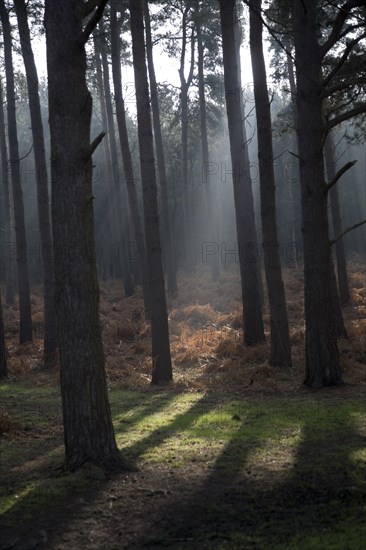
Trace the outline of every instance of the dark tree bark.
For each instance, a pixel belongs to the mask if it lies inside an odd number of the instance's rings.
[[[172,369],[170,353],[168,321],[160,239],[158,203],[152,128],[150,103],[145,52],[142,0],[129,0],[136,95],[139,143],[145,227],[145,237],[147,256],[149,291],[151,299],[151,312],[152,348],[153,366],[152,383],[166,382],[172,379]]]
[[[107,119],[102,66],[97,41],[97,30],[95,29],[93,34],[94,48],[94,58],[96,70],[97,91],[98,93],[102,127],[106,134],[103,140],[103,149],[105,168],[106,169],[105,180],[108,191],[107,195],[108,205],[108,215],[105,221],[108,225],[108,231],[111,241],[114,245],[116,239],[118,247],[118,238],[120,237],[119,224],[116,207],[117,205],[114,195],[113,176],[113,171],[110,150],[110,144],[108,123]],[[112,276],[119,277],[122,273],[122,263],[119,254],[116,258],[109,256],[102,261],[103,277],[107,278],[107,264],[109,267],[109,272]]]
[[[9,18],[4,0],[0,0],[0,14],[3,30],[4,49],[6,80],[6,90],[9,146],[11,175],[13,197],[16,244],[17,266],[19,297],[20,327],[19,342],[21,344],[32,341],[32,324],[29,280],[27,258],[27,249],[25,225],[23,196],[21,182],[19,153],[17,129],[16,114],[15,93],[14,74],[12,56],[12,39]]]
[[[192,213],[190,207],[189,180],[188,175],[188,94],[193,78],[194,64],[195,38],[194,29],[191,30],[190,45],[190,63],[188,77],[185,76],[185,72],[188,36],[188,16],[190,8],[188,4],[184,10],[182,20],[182,45],[180,61],[179,74],[181,86],[180,85],[181,127],[181,162],[182,184],[183,208],[183,233],[186,267],[192,267],[193,262],[192,247]]]
[[[117,267],[122,275],[125,295],[126,297],[131,296],[134,292],[134,287],[131,272],[132,271],[129,259],[128,244],[131,239],[125,193],[124,183],[120,181],[120,174],[118,162],[116,139],[110,86],[109,81],[109,72],[107,55],[103,36],[99,38],[96,30],[94,33],[94,44],[97,74],[97,79],[100,98],[102,119],[103,127],[108,130],[104,144],[104,153],[107,170],[107,175],[109,191],[108,197],[114,235],[117,237]],[[121,244],[121,256],[119,253],[119,245]]]
[[[244,143],[241,102],[240,100],[241,90],[238,78],[238,68],[236,54],[234,30],[235,22],[235,0],[220,0],[220,10],[223,46],[224,76],[231,156],[232,163],[237,235],[241,278],[241,285],[243,305],[244,333],[245,344],[252,345],[264,340],[264,334],[258,276],[256,237],[253,198],[250,175],[245,165],[244,152]]]
[[[150,316],[150,299],[147,278],[146,253],[145,244],[138,201],[136,183],[132,157],[129,144],[125,107],[122,91],[121,61],[120,56],[120,41],[117,17],[117,7],[114,2],[111,6],[111,43],[112,69],[117,122],[121,155],[122,155],[123,165],[129,208],[136,241],[136,246],[142,273],[142,283],[145,311]]]
[[[197,35],[198,63],[198,80],[199,94],[200,116],[200,128],[203,172],[205,170],[205,192],[206,196],[205,205],[205,215],[207,226],[208,240],[218,244],[218,235],[217,228],[218,215],[216,207],[213,200],[212,186],[211,177],[208,168],[210,162],[208,141],[207,124],[207,115],[205,91],[204,68],[204,53],[205,49],[202,35],[202,31],[200,7],[200,3],[198,0],[197,9],[196,25]],[[220,270],[218,254],[214,254],[209,257],[212,272],[213,280],[218,280]]]
[[[5,332],[3,318],[2,304],[1,297],[1,292],[0,294],[0,379],[6,378],[8,374],[7,367],[7,352],[5,342]]]
[[[174,297],[177,293],[177,284],[176,263],[173,233],[173,228],[170,216],[168,196],[168,184],[166,170],[165,159],[161,126],[158,93],[153,57],[153,50],[149,9],[147,0],[144,0],[143,4],[145,21],[146,43],[146,48],[151,97],[151,102],[153,117],[153,123],[156,153],[161,195],[163,227],[162,235],[165,246],[165,257],[167,284],[168,292]]]
[[[282,275],[278,239],[276,213],[276,192],[273,159],[272,128],[270,106],[262,41],[263,27],[261,17],[261,0],[251,0],[249,4],[250,10],[250,46],[254,86],[254,92],[256,111],[260,184],[261,212],[264,260],[265,272],[267,285],[270,315],[271,343],[270,364],[278,366],[286,366],[291,365],[291,348],[285,292]]]
[[[339,238],[335,244],[338,280],[339,297],[342,305],[347,305],[350,301],[350,296],[347,271],[347,267],[345,250],[343,238]],[[329,193],[330,197],[330,203],[332,215],[334,237],[336,237],[342,233],[343,229],[341,209],[337,184],[332,186]],[[334,156],[334,142],[331,131],[327,137],[324,148],[327,171],[327,178],[329,182],[336,176],[336,164]]]
[[[0,143],[1,165],[1,173],[4,201],[4,248],[5,274],[6,294],[5,301],[7,305],[14,305],[14,289],[13,280],[14,276],[13,253],[13,238],[11,226],[11,206],[10,201],[8,153],[7,148],[5,126],[4,113],[3,106],[4,102],[2,84],[0,79]]]
[[[293,0],[293,7],[297,84],[296,102],[297,114],[297,130],[302,207],[302,233],[303,237],[306,337],[306,367],[305,384],[315,387],[342,383],[333,306],[331,278],[331,254],[328,231],[327,195],[324,177],[323,146],[325,135],[325,128],[323,120],[321,92],[321,65],[322,57],[317,34],[317,1],[310,2],[305,6],[301,0]]]
[[[49,114],[51,142],[52,211],[55,265],[56,310],[58,321],[58,332],[66,466],[69,470],[76,470],[87,461],[108,469],[119,469],[124,464],[116,445],[108,398],[99,314],[99,290],[97,277],[93,220],[92,169],[92,154],[103,137],[102,133],[90,144],[90,129],[92,109],[92,100],[86,84],[86,62],[85,43],[91,31],[89,24],[83,31],[84,1],[72,0],[55,4],[54,0],[45,0],[45,18],[49,95]]]
[[[54,276],[53,253],[49,206],[48,180],[43,128],[39,96],[38,77],[32,49],[25,0],[15,0],[14,4],[17,17],[19,34],[27,81],[30,113],[36,174],[39,225],[43,266],[44,304],[44,353],[45,359],[55,352],[57,345],[56,315],[54,304]]]

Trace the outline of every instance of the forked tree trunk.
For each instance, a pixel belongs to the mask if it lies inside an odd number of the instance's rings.
[[[246,344],[252,345],[264,340],[264,334],[258,276],[256,237],[254,210],[254,204],[250,176],[246,167],[243,153],[244,145],[241,100],[240,102],[241,89],[238,80],[238,68],[236,55],[234,29],[235,21],[235,0],[220,0],[220,10],[223,46],[224,76],[231,156],[232,163],[237,235],[241,281],[244,327],[244,340]]]
[[[14,276],[13,253],[13,238],[11,224],[11,207],[10,200],[9,177],[8,168],[9,170],[4,115],[3,106],[4,102],[2,84],[0,79],[0,137],[1,173],[4,201],[4,243],[3,256],[5,264],[5,278],[6,292],[5,303],[8,305],[14,305],[14,287],[13,280]]]
[[[7,353],[5,341],[5,332],[3,318],[2,304],[1,297],[1,292],[0,294],[0,379],[6,378],[8,374],[7,367]]]
[[[321,53],[317,35],[317,2],[310,2],[306,5],[300,0],[293,0],[293,7],[297,84],[296,104],[297,112],[297,131],[302,208],[302,225],[304,260],[304,279],[306,335],[306,367],[305,384],[315,387],[342,383],[342,377],[340,367],[333,307],[331,277],[331,253],[328,234],[327,195],[324,177],[323,144],[325,133],[322,110],[321,87]]]
[[[45,19],[49,96],[49,114],[51,141],[52,210],[55,263],[56,308],[58,320],[58,332],[66,466],[69,470],[76,470],[87,461],[108,469],[118,469],[124,465],[116,445],[108,398],[99,313],[99,291],[96,266],[93,213],[92,178],[92,154],[102,138],[103,133],[90,144],[90,130],[92,110],[92,99],[86,84],[86,61],[85,44],[87,37],[82,27],[85,5],[82,0],[70,0],[56,3],[52,0],[45,0]]]
[[[167,288],[170,295],[175,296],[177,292],[176,257],[175,255],[173,233],[173,227],[170,216],[168,194],[168,184],[166,170],[164,150],[160,118],[160,112],[157,85],[153,57],[153,50],[149,9],[147,0],[144,0],[143,4],[145,21],[146,43],[146,47],[152,106],[154,135],[158,170],[160,184],[163,227],[162,235],[165,246],[165,256]]]
[[[272,126],[262,39],[263,29],[261,17],[261,0],[251,0],[249,4],[250,8],[250,48],[251,54],[256,112],[260,185],[261,210],[264,262],[270,313],[271,341],[270,364],[278,366],[291,366],[291,348],[285,292],[282,276],[277,229],[276,210],[276,192],[273,159]]]
[[[16,0],[14,4],[16,12],[21,46],[26,73],[32,133],[36,174],[38,213],[43,267],[44,303],[44,351],[45,361],[54,353],[57,347],[57,340],[56,317],[54,302],[54,276],[53,253],[49,206],[48,180],[43,128],[39,95],[38,76],[33,54],[27,17],[27,11],[25,0]]]
[[[20,331],[19,336],[19,340],[20,344],[32,341],[32,324],[30,294],[27,255],[27,248],[25,224],[23,196],[21,180],[16,115],[15,92],[14,74],[12,56],[12,39],[9,18],[4,0],[0,0],[0,14],[2,25],[4,45],[5,68],[6,78],[6,90],[8,125],[8,130],[10,161],[13,199],[16,242],[17,268],[19,296]]]
[[[350,301],[350,295],[347,270],[346,256],[343,237],[336,241],[335,247],[338,279],[339,298],[342,305],[347,305]],[[330,203],[332,215],[334,237],[336,237],[342,233],[343,229],[342,218],[338,187],[339,181],[337,184],[332,186],[330,190]],[[327,170],[327,178],[329,182],[336,176],[336,165],[334,151],[334,142],[332,133],[329,133],[325,142],[324,151]]]
[[[145,52],[142,0],[129,0],[132,43],[137,109],[138,131],[144,211],[146,252],[147,257],[149,292],[151,299],[152,356],[153,362],[152,383],[166,382],[172,379],[172,369],[170,353],[168,320],[162,262],[162,253],[160,241],[159,218],[157,196],[157,189],[150,104]]]

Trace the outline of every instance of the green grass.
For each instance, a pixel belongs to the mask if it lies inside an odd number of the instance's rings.
[[[315,548],[366,549],[366,403],[361,397],[324,399],[318,394],[297,399],[285,397],[228,399],[196,393],[177,393],[166,391],[155,392],[110,391],[110,398],[117,440],[124,455],[141,469],[153,466],[183,476],[195,495],[192,501],[174,504],[190,525],[190,507],[200,502],[200,511],[205,529],[197,527],[193,520],[190,529],[198,548],[260,548],[305,550]],[[0,385],[0,410],[7,410],[18,428],[15,432],[0,439],[1,474],[3,479],[0,497],[0,512],[3,516],[3,524],[8,530],[18,525],[20,519],[25,526],[46,513],[51,523],[54,517],[65,520],[65,504],[72,502],[69,512],[75,516],[85,500],[95,500],[108,482],[88,469],[73,475],[65,475],[58,468],[63,460],[61,403],[58,390],[7,382]],[[169,537],[153,533],[145,536],[147,547],[163,536],[160,547],[183,548],[189,547],[177,542],[169,543]],[[199,472],[198,479],[190,476],[192,471]]]

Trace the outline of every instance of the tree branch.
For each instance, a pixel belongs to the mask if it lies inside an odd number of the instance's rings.
[[[328,121],[326,127],[326,131],[328,132],[333,128],[339,124],[345,121],[355,117],[361,114],[366,113],[366,103],[364,103],[356,107],[329,120]]]
[[[87,158],[91,157],[98,146],[106,135],[106,132],[103,131],[96,137],[90,145],[87,152]]]
[[[335,185],[345,172],[346,172],[357,163],[357,160],[354,160],[347,163],[340,169],[332,179],[326,186],[326,190],[327,192]]]
[[[331,32],[328,38],[324,44],[320,48],[321,56],[324,57],[329,50],[333,47],[340,38],[342,29],[345,22],[349,16],[352,9],[356,7],[360,7],[364,6],[364,0],[349,0],[340,7]]]
[[[329,241],[329,245],[332,246],[340,239],[345,235],[351,231],[365,224],[366,224],[366,219],[362,221],[349,227],[333,239]]]
[[[82,33],[81,40],[82,44],[86,44],[88,40],[94,29],[103,15],[104,10],[109,0],[99,0],[97,4],[97,8],[92,16],[86,25],[84,30]]]
[[[349,79],[342,82],[334,85],[327,88],[323,88],[322,97],[324,99],[328,97],[337,92],[341,92],[350,88],[354,89],[353,88],[358,85],[362,86],[365,80],[365,76],[363,74],[359,75],[355,75],[356,79]]]
[[[100,0],[88,0],[84,5],[83,18],[84,18],[88,17],[98,5]]]
[[[333,68],[323,82],[323,86],[325,87],[332,79],[340,69],[346,61],[349,54],[353,49],[362,39],[366,37],[366,32],[360,35],[356,38],[348,43],[346,48],[343,53],[343,54],[337,64]]]
[[[33,149],[33,144],[32,144],[29,151],[24,156],[20,158],[19,159],[20,162],[25,159],[29,156]]]

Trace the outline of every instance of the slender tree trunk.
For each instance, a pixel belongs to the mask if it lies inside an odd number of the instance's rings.
[[[270,364],[280,366],[291,365],[291,348],[285,292],[282,276],[277,230],[276,209],[276,192],[273,159],[272,127],[262,40],[263,31],[261,17],[261,0],[251,0],[249,4],[250,8],[250,46],[254,86],[254,91],[256,111],[260,184],[261,211],[264,259],[270,313],[271,343]]]
[[[142,0],[129,0],[135,82],[137,107],[138,130],[145,225],[145,237],[147,256],[149,290],[151,298],[151,317],[153,366],[152,383],[166,382],[172,379],[172,369],[170,353],[168,320],[162,263],[162,254],[160,240],[158,205],[152,127],[145,52]]]
[[[128,220],[128,211],[125,196],[124,182],[120,181],[120,173],[119,168],[113,111],[109,77],[109,68],[104,36],[100,38],[94,32],[94,44],[96,56],[98,59],[102,58],[102,67],[99,67],[97,62],[97,73],[99,70],[99,85],[102,90],[104,86],[104,94],[106,121],[108,129],[108,140],[109,148],[107,169],[109,178],[109,186],[111,201],[111,209],[114,226],[117,236],[118,251],[117,252],[118,266],[122,273],[124,286],[125,296],[129,296],[134,293],[134,289],[131,274],[131,267],[129,259],[128,244],[130,240],[130,232]],[[104,27],[102,21],[99,27],[102,34],[104,34]],[[121,249],[121,256],[119,253],[119,246]]]
[[[213,201],[212,184],[210,174],[208,169],[210,160],[209,153],[207,129],[207,115],[205,91],[204,70],[204,46],[202,34],[201,21],[200,6],[198,1],[198,10],[196,27],[197,31],[198,67],[198,81],[199,93],[200,115],[200,128],[203,172],[205,175],[205,216],[207,223],[207,232],[209,241],[213,241],[215,252],[219,244],[218,234],[217,230],[218,216],[217,208]],[[220,270],[219,261],[219,255],[216,252],[209,257],[211,267],[213,280],[218,280]]]
[[[189,6],[187,6],[183,14],[182,23],[182,46],[179,71],[180,82],[181,84],[180,91],[181,123],[181,166],[182,182],[183,216],[183,232],[185,256],[185,263],[187,268],[192,267],[193,262],[192,245],[193,247],[192,228],[192,213],[190,209],[188,167],[188,97],[189,89],[193,79],[194,61],[195,43],[194,30],[192,29],[190,42],[191,46],[191,52],[189,73],[187,77],[185,75],[185,67],[187,43],[187,22],[189,10]]]
[[[32,325],[29,278],[28,271],[26,238],[23,197],[21,182],[19,153],[17,129],[16,114],[15,93],[14,74],[12,56],[12,39],[9,18],[4,0],[0,0],[0,14],[3,31],[5,65],[6,79],[6,89],[8,124],[8,130],[10,161],[13,197],[16,244],[17,266],[19,297],[20,327],[20,333],[19,338],[20,344],[32,341]]]
[[[338,339],[348,337],[343,317],[342,312],[338,290],[337,282],[335,274],[334,263],[331,256],[331,277],[330,281],[332,297],[333,314],[335,325],[336,334]]]
[[[252,189],[252,185],[250,169],[250,164],[248,142],[246,128],[246,123],[245,104],[242,93],[240,93],[238,101],[240,101],[242,130],[243,134],[243,150],[244,172],[248,180],[251,191]],[[237,14],[235,12],[234,31],[235,50],[237,69],[237,80],[239,89],[242,90],[241,67],[240,49],[243,38],[243,28]],[[264,291],[262,277],[262,257],[259,252],[259,248],[257,244],[257,237],[255,213],[254,206],[253,207],[253,221],[255,233],[255,240],[253,243],[253,247],[258,257],[256,264],[260,301],[262,307],[264,304]],[[254,204],[254,198],[253,200],[253,206]]]
[[[0,294],[0,379],[6,378],[8,374],[7,367],[7,353],[5,341],[5,332],[3,318],[2,304],[1,297],[1,292]]]
[[[107,186],[108,215],[106,222],[110,224],[108,228],[111,240],[113,250],[116,241],[117,247],[117,252],[119,252],[119,244],[118,240],[120,236],[119,225],[119,219],[117,215],[117,205],[114,197],[113,176],[113,171],[110,150],[110,145],[108,124],[106,110],[106,105],[104,91],[103,73],[99,50],[97,43],[97,30],[95,29],[93,34],[94,48],[94,56],[96,69],[97,85],[101,116],[102,128],[106,130],[106,135],[103,141],[103,148],[105,168],[106,172],[105,177],[105,182]],[[119,276],[123,271],[121,258],[118,253],[116,258],[112,252],[103,262],[103,272],[102,276],[103,280],[107,280],[107,274],[106,265],[112,268],[112,276]]]
[[[144,0],[143,4],[144,10],[146,41],[146,48],[151,96],[151,102],[153,117],[153,123],[156,153],[161,193],[161,200],[163,213],[162,217],[163,221],[163,241],[165,244],[165,256],[167,283],[168,292],[174,297],[177,293],[177,285],[176,264],[173,233],[173,229],[170,216],[168,196],[168,184],[166,170],[165,159],[161,126],[158,93],[153,57],[153,50],[149,9],[147,0]]]
[[[34,154],[36,173],[39,225],[43,266],[44,304],[44,349],[45,361],[57,349],[57,339],[56,316],[54,304],[54,276],[53,253],[49,206],[48,180],[43,128],[38,88],[38,77],[32,49],[25,0],[16,0],[14,4],[16,12],[23,59],[26,72],[28,91]]]
[[[243,306],[244,332],[244,340],[246,344],[252,345],[264,340],[264,334],[258,276],[256,237],[254,214],[254,205],[250,177],[243,156],[244,142],[241,103],[240,99],[241,89],[238,80],[238,67],[236,58],[234,28],[235,6],[235,0],[220,0],[220,8],[223,45],[224,75],[227,114],[228,118],[230,146],[233,171],[234,197],[235,203],[237,236],[239,252],[239,257]]]
[[[121,155],[122,155],[124,172],[129,206],[136,242],[137,251],[142,273],[142,283],[145,311],[150,316],[150,299],[147,278],[146,253],[143,231],[139,209],[135,176],[132,157],[129,144],[125,107],[122,89],[121,60],[120,57],[120,41],[117,18],[117,7],[114,2],[111,6],[111,47],[113,80],[117,122]]]
[[[343,237],[337,240],[335,245],[337,266],[338,282],[339,295],[342,306],[350,302],[350,297],[345,249]],[[338,188],[339,182],[330,189],[330,203],[332,215],[333,227],[334,235],[337,236],[341,234],[343,229],[341,210]],[[334,142],[332,133],[329,133],[325,142],[324,148],[327,171],[327,178],[330,182],[335,176],[336,172],[336,164],[334,156]]]
[[[306,338],[306,368],[305,383],[312,387],[320,387],[325,385],[340,384],[342,380],[338,351],[331,285],[331,252],[329,243],[327,205],[327,196],[324,177],[323,146],[325,131],[322,114],[321,83],[321,54],[317,36],[317,2],[310,2],[305,6],[301,0],[293,0],[293,7],[297,84],[296,104],[297,110],[297,129],[302,206],[302,232],[303,236]]]
[[[90,144],[90,130],[92,110],[92,99],[86,84],[86,74],[85,31],[82,26],[85,6],[83,0],[71,0],[55,4],[54,0],[45,0],[45,25],[46,33],[51,144],[52,210],[55,264],[56,309],[58,320],[58,333],[61,379],[66,467],[74,471],[88,461],[108,469],[118,469],[124,464],[116,445],[108,398],[99,314],[99,291],[96,266],[93,213],[92,178],[92,154],[104,135],[100,135]]]
[[[0,146],[1,154],[1,172],[4,200],[4,249],[5,273],[6,295],[5,301],[7,305],[14,305],[14,288],[13,279],[14,275],[13,256],[13,238],[11,224],[11,207],[10,200],[9,177],[8,168],[9,170],[4,115],[3,106],[4,102],[2,84],[0,79]]]

